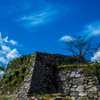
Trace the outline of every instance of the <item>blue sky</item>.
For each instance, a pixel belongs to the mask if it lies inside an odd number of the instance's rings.
[[[65,43],[63,42],[72,37],[76,34],[78,34],[82,33],[82,34],[86,33],[95,37],[95,44],[100,42],[100,0],[0,0],[0,46],[1,44],[0,51],[0,64],[6,64],[11,60],[22,55],[28,54],[37,51],[42,52],[46,52],[58,54],[68,54],[66,50]],[[99,49],[98,52],[94,54],[94,58],[99,57],[100,55]]]

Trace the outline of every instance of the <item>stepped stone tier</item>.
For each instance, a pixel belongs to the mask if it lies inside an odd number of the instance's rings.
[[[32,63],[26,66],[29,66],[29,72],[27,76],[24,79],[19,86],[19,88],[16,88],[10,96],[12,96],[16,98],[18,98],[18,100],[23,100],[28,97],[33,96],[34,93],[40,94],[45,93],[63,93],[67,95],[68,96],[74,97],[77,100],[77,99],[82,97],[89,98],[94,100],[100,97],[100,94],[98,82],[96,78],[87,77],[79,72],[85,67],[83,66],[62,67],[58,68],[57,66],[66,65],[71,64],[77,61],[77,59],[72,59],[74,58],[65,55],[53,54],[43,53],[37,52],[29,55],[34,56],[34,60],[30,59]],[[7,72],[8,73],[12,70],[11,67],[11,61],[8,65]],[[23,63],[19,63],[17,67],[19,69],[24,62],[25,63],[23,60]]]

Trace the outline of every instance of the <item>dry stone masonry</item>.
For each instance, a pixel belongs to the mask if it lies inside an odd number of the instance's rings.
[[[96,78],[93,79],[89,77],[85,77],[82,73],[81,75],[80,72],[84,67],[80,66],[72,67],[62,67],[58,68],[57,66],[62,65],[72,64],[73,63],[77,61],[77,60],[72,58],[68,56],[63,55],[53,54],[44,53],[36,52],[35,60],[34,60],[30,66],[29,73],[24,79],[25,80],[21,83],[19,88],[14,90],[14,92],[13,96],[17,98],[19,99],[17,100],[23,100],[28,97],[33,96],[34,93],[40,94],[45,93],[63,93],[67,95],[68,96],[74,97],[77,100],[77,99],[82,97],[96,99],[100,97],[100,94],[98,82]]]

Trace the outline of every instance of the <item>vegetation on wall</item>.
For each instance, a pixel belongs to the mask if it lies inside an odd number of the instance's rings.
[[[59,68],[72,67],[82,67],[80,66],[84,67],[82,66],[87,66],[87,64],[81,64],[83,63],[79,64],[74,64],[62,65],[56,66]]]
[[[84,69],[80,72],[86,75],[88,77],[92,77],[92,78],[96,77],[98,80],[100,86],[100,62],[96,62],[92,64],[87,64],[89,65],[84,67],[86,68],[82,68]]]
[[[3,74],[3,79],[2,77],[1,83],[3,84],[2,89],[2,94],[8,94],[12,93],[14,89],[19,87],[20,84],[28,74],[29,73],[29,69],[32,64],[32,62],[33,62],[35,58],[35,54],[28,54],[30,55],[25,55],[16,59],[11,61],[8,65],[8,67],[6,71],[6,74]]]
[[[4,98],[0,98],[0,100],[15,100],[12,98],[2,97]]]

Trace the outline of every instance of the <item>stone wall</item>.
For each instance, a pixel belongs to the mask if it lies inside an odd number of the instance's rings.
[[[85,76],[79,73],[82,69],[83,67],[78,66],[76,67],[56,68],[58,67],[56,66],[70,64],[76,62],[77,60],[78,59],[74,59],[68,56],[63,55],[53,54],[42,53],[36,52],[36,56],[34,61],[32,63],[29,70],[30,70],[28,75],[20,85],[19,89],[15,90],[14,93],[14,97],[18,98],[18,100],[23,100],[28,97],[31,96],[33,96],[34,93],[42,94],[43,93],[58,93],[56,92],[64,93],[69,96],[77,98],[83,97],[96,98],[100,97],[100,93],[97,79],[93,79]]]
[[[47,93],[58,93],[56,92],[64,93],[69,96],[77,98],[84,97],[92,98],[96,99],[100,96],[99,87],[97,79],[93,79],[89,77],[85,77],[84,75],[79,73],[83,68],[85,66],[81,67],[79,66],[75,67],[57,68],[58,65],[63,65],[71,63],[72,61],[68,56],[58,55],[49,54],[37,53],[36,56],[35,65],[33,74],[31,82],[30,87],[28,94],[28,96],[32,96],[34,92],[35,93],[40,93],[38,94]],[[75,61],[74,59],[73,63]]]
[[[58,91],[60,92],[62,86],[62,90],[64,91],[61,91],[67,95],[72,96],[70,97],[75,97],[76,99],[77,100],[79,98],[83,97],[93,99],[93,100],[99,98],[100,96],[100,94],[98,82],[96,78],[93,79],[89,77],[85,77],[82,73],[81,75],[80,72],[83,68],[84,66],[82,67],[79,66],[75,67],[71,67],[63,68],[59,68],[58,73],[57,73],[60,78],[61,79],[58,79],[59,86]]]

